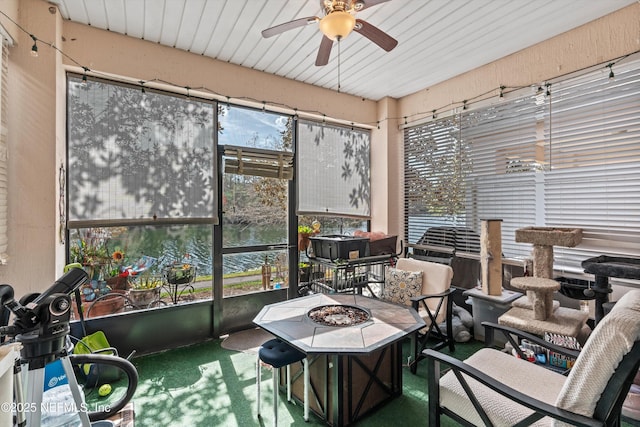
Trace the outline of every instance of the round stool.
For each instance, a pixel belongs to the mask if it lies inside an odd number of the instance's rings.
[[[308,422],[308,417],[309,407],[308,402],[309,376],[308,363],[305,354],[286,343],[278,339],[272,339],[262,344],[258,352],[256,371],[257,393],[257,414],[260,418],[260,405],[261,361],[273,367],[273,389],[274,395],[273,402],[274,426],[277,426],[278,386],[279,386],[280,368],[286,366],[287,390],[287,400],[291,401],[290,372],[290,364],[301,361],[303,365],[304,385],[304,419]]]

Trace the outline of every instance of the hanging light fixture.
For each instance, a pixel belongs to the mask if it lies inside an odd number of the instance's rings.
[[[334,11],[323,17],[319,22],[319,27],[324,35],[333,41],[342,39],[351,33],[355,26],[356,20],[349,12],[343,11]]]
[[[33,41],[33,45],[31,49],[31,56],[36,57],[38,57],[38,50],[37,43],[37,39],[34,35],[30,35]]]
[[[610,69],[609,75],[608,77],[610,81],[614,80],[615,79],[615,75],[613,71],[613,67],[614,63],[610,63],[606,66]]]

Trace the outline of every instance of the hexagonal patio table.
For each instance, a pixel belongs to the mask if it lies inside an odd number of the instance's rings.
[[[351,424],[390,400],[402,394],[402,339],[422,328],[426,325],[414,309],[361,295],[345,294],[316,294],[265,306],[253,320],[255,324],[307,354],[311,378],[310,408],[330,425],[342,426]],[[338,327],[312,320],[308,313],[316,308],[346,306],[364,311],[367,319],[358,324],[347,325],[341,320]],[[302,372],[294,370],[292,365],[292,388],[294,396],[300,400],[302,393]]]

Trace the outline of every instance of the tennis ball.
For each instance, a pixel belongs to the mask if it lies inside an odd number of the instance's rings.
[[[99,396],[103,397],[107,396],[112,392],[112,388],[110,384],[104,384],[99,387],[98,392]]]

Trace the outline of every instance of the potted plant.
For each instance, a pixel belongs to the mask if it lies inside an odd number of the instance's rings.
[[[305,225],[298,225],[298,251],[305,251],[308,247],[310,243],[310,235],[314,234],[314,230],[310,227]]]
[[[119,249],[115,249],[111,254],[109,263],[106,268],[105,278],[108,286],[112,289],[126,291],[128,288],[128,279],[130,272],[129,268],[125,264],[125,252]]]
[[[177,263],[174,263],[167,267],[166,272],[166,279],[168,283],[175,285],[185,284],[189,283],[194,279],[195,271],[195,267],[191,263],[185,262],[181,262]]]
[[[108,282],[113,270],[112,259],[124,259],[124,253],[119,250],[110,255],[107,245],[110,235],[108,230],[101,228],[89,228],[80,234],[80,239],[72,241],[70,248],[70,262],[75,263],[80,263],[87,273],[89,278],[88,282],[81,287],[81,300],[87,317],[99,316],[123,311],[125,301],[123,297],[126,287],[126,278],[122,289],[113,289]],[[112,281],[113,286],[118,284]]]
[[[299,270],[298,268],[299,273],[300,283],[307,283],[310,281],[311,269],[311,264],[307,262],[300,262],[299,265]]]
[[[147,307],[153,302],[159,299],[160,288],[162,285],[162,280],[160,277],[149,272],[145,272],[130,283],[129,296],[132,303],[137,307]]]

